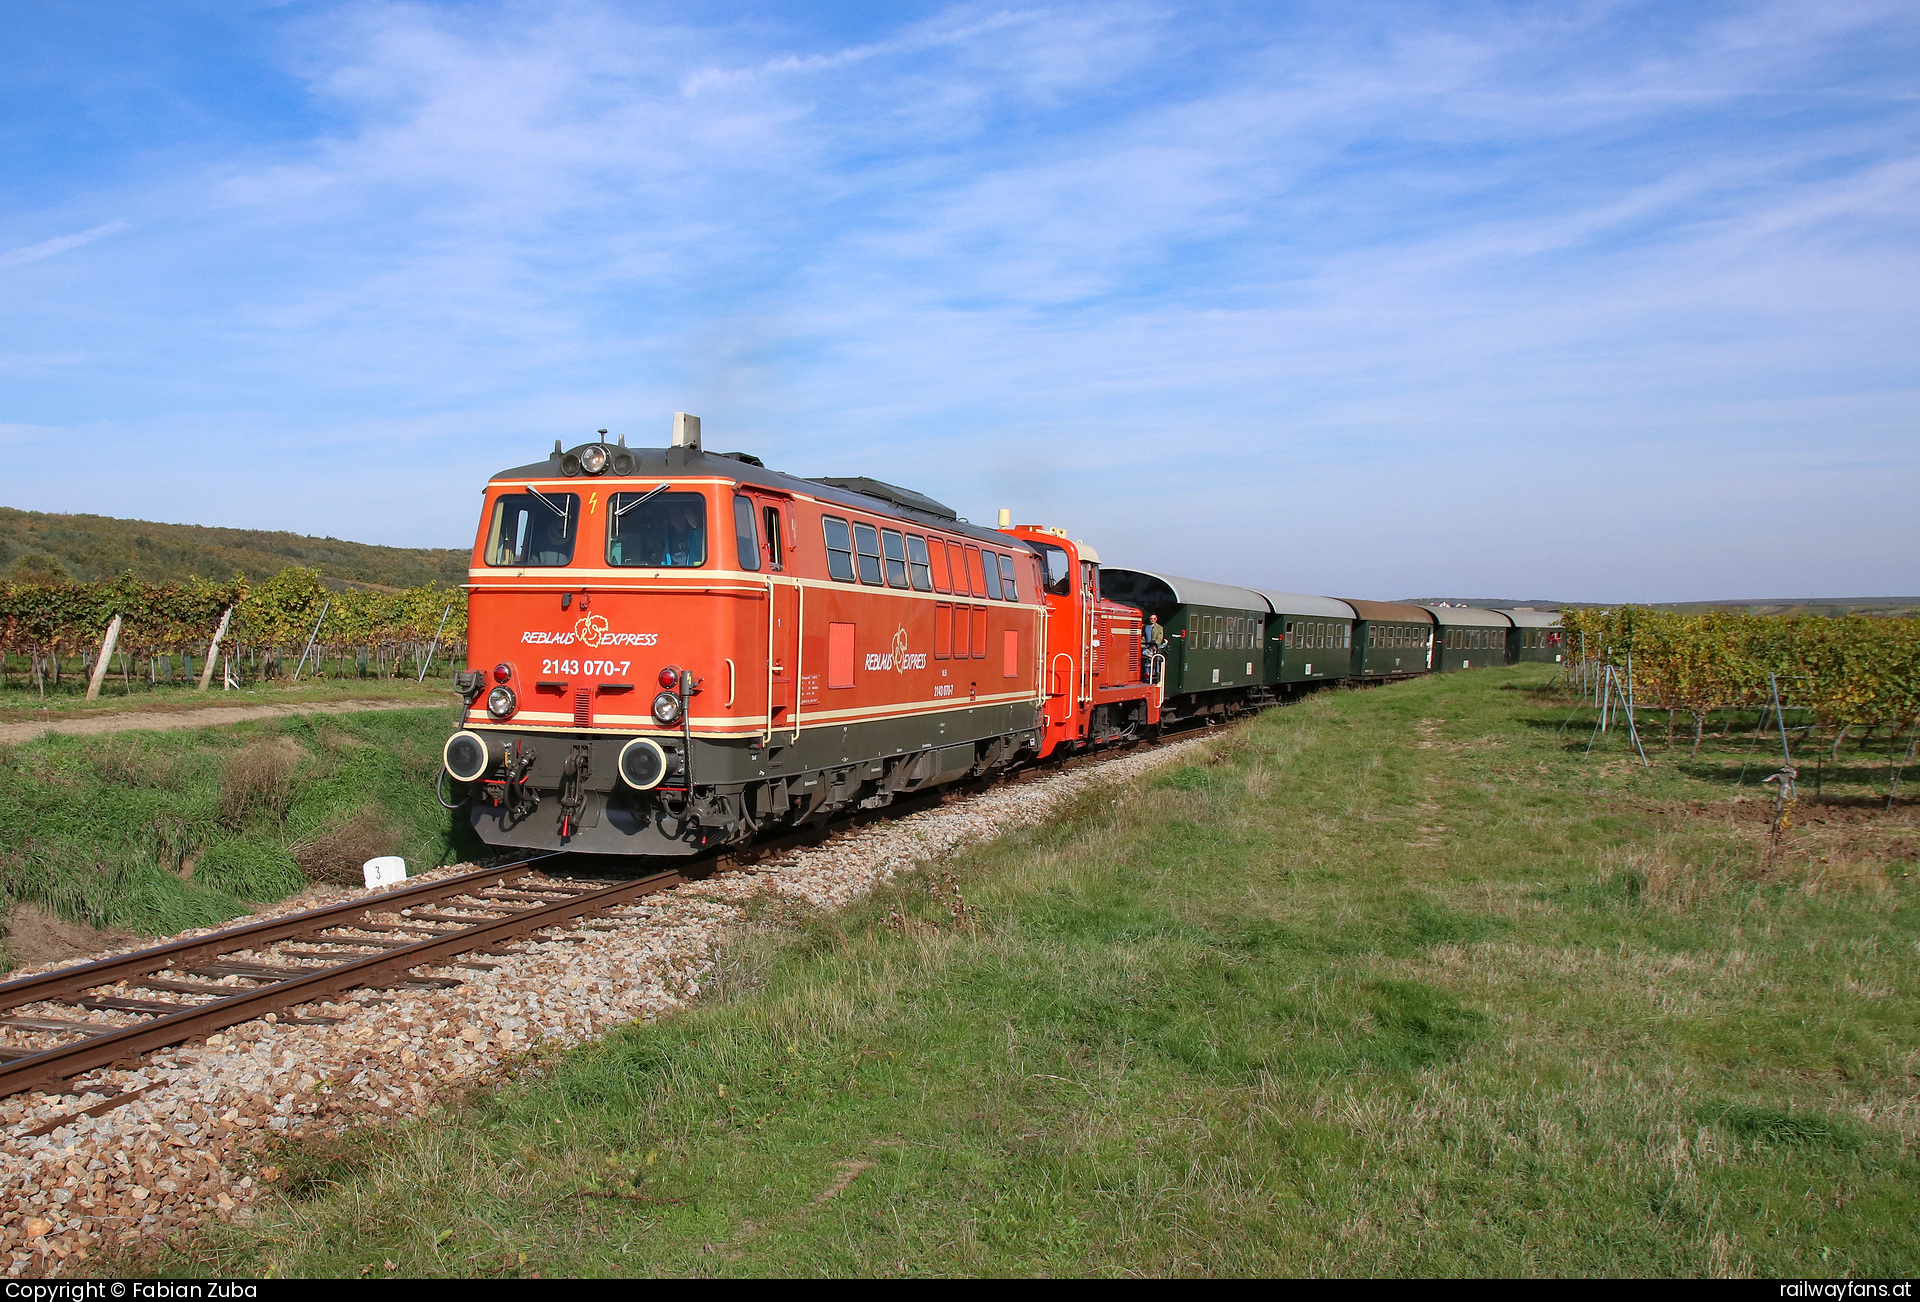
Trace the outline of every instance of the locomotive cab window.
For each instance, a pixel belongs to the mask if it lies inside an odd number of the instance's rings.
[[[761,569],[761,553],[756,527],[754,504],[751,499],[743,495],[735,495],[734,504],[736,542],[739,567],[744,570],[757,571]]]
[[[574,493],[548,493],[530,490],[524,493],[504,494],[496,500],[484,555],[489,566],[564,567],[572,562],[579,521],[579,495]]]
[[[996,553],[985,550],[982,554],[983,559],[985,588],[985,595],[996,600],[1001,598],[999,575]]]
[[[855,522],[853,529],[859,578],[863,584],[882,585],[881,555],[878,531],[873,525]]]
[[[886,580],[888,585],[897,588],[908,588],[908,571],[906,545],[902,533],[892,530],[881,530],[881,537],[884,555]]]
[[[1046,570],[1045,579],[1045,589],[1048,594],[1060,596],[1071,595],[1072,564],[1065,550],[1053,544],[1041,543],[1040,548],[1044,557]]]
[[[784,541],[781,528],[782,522],[779,508],[771,505],[763,507],[762,511],[764,524],[766,554],[769,566],[772,571],[778,572],[783,570]]]
[[[830,577],[842,581],[853,581],[855,577],[852,540],[849,525],[845,520],[833,517],[823,517],[823,527]]]
[[[691,492],[662,492],[656,489],[650,492],[614,493],[607,504],[607,564],[614,566],[671,567],[700,567],[706,563],[707,502],[702,494]]]

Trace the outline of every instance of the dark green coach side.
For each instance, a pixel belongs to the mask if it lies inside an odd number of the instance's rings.
[[[1473,607],[1440,605],[1428,607],[1436,622],[1434,668],[1445,672],[1508,665],[1508,635],[1515,625],[1506,615],[1498,611]]]
[[[1266,600],[1252,590],[1193,579],[1105,565],[1100,570],[1101,596],[1158,616],[1168,635],[1164,700],[1172,707],[1176,697],[1204,697],[1218,693],[1257,692],[1262,685],[1262,641],[1270,612]]]
[[[1283,693],[1297,692],[1306,686],[1340,680],[1350,676],[1356,613],[1350,603],[1328,597],[1269,590],[1253,590],[1268,603],[1264,659],[1265,683]]]
[[[1358,616],[1354,632],[1353,671],[1356,678],[1378,681],[1397,679],[1427,673],[1431,670],[1436,626],[1433,612],[1420,605],[1347,598]]]
[[[1523,608],[1503,608],[1498,612],[1508,616],[1514,626],[1509,635],[1509,662],[1564,663],[1566,652],[1565,639],[1558,612]]]

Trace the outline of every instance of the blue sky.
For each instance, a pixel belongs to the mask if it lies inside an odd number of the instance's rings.
[[[984,521],[1000,506],[1096,541],[1106,559],[1199,576],[1350,596],[1493,595],[1601,600],[1920,592],[1920,9],[1909,3],[1035,5],[253,4],[17,6],[0,49],[0,505],[309,532],[404,545],[466,545],[484,477],[603,427],[658,445],[676,408],[701,414],[709,442],[802,474],[866,474],[919,488]]]

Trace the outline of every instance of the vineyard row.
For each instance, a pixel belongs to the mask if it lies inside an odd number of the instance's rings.
[[[466,643],[466,592],[432,585],[392,592],[329,591],[315,568],[291,567],[256,585],[239,575],[228,582],[144,583],[128,575],[112,581],[82,584],[0,583],[0,665],[10,672],[14,658],[24,659],[30,679],[58,682],[63,662],[75,662],[82,675],[93,666],[114,618],[120,618],[116,677],[128,680],[137,672],[150,683],[173,681],[177,663],[184,679],[193,677],[224,617],[229,625],[219,650],[241,677],[273,677],[293,673],[312,639],[307,669],[378,676],[418,671],[437,641],[433,664],[443,672]]]
[[[1775,706],[1805,712],[1833,734],[1833,755],[1853,731],[1920,727],[1920,618],[1764,616],[1726,610],[1685,616],[1631,605],[1608,609],[1562,609],[1561,620],[1574,661],[1570,671],[1587,683],[1606,667],[1629,674],[1636,705],[1691,717],[1696,754],[1706,719],[1716,710],[1769,710]]]

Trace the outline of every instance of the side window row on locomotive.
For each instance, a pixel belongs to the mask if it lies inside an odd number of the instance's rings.
[[[1010,601],[1019,600],[1014,557],[969,543],[959,543],[824,515],[823,528],[830,576],[837,581]]]

